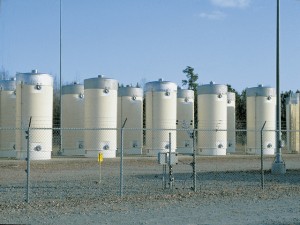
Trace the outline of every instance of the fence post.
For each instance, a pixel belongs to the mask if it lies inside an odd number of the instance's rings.
[[[263,190],[264,188],[264,172],[263,157],[263,130],[265,126],[266,122],[267,121],[265,121],[261,129],[261,186]]]
[[[191,133],[193,140],[193,155],[192,153],[193,157],[192,165],[193,171],[193,191],[196,192],[196,180],[197,176],[196,171],[196,142],[195,140],[196,136],[196,132],[197,131],[193,130],[193,133]]]
[[[123,197],[123,153],[124,155],[123,150],[123,137],[124,133],[123,135],[125,125],[127,121],[127,118],[126,118],[121,128],[121,139],[120,154],[120,197]]]
[[[174,178],[173,175],[173,168],[171,162],[171,152],[172,154],[171,150],[172,146],[171,141],[171,131],[169,134],[169,163],[168,161],[169,165],[169,186],[172,191],[173,189]]]
[[[26,159],[27,163],[26,174],[27,172],[26,187],[26,202],[29,203],[29,190],[30,186],[29,188],[30,178],[30,131],[31,121],[32,117],[30,117],[28,129],[25,132],[27,136],[25,136],[27,140],[27,155]]]

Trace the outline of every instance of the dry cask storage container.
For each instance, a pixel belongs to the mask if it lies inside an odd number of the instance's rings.
[[[0,157],[9,157],[16,158],[15,143],[16,132],[15,130],[16,124],[15,119],[16,121],[16,82],[15,78],[10,80],[1,80],[0,83],[0,140]]]
[[[180,89],[180,87],[177,91],[177,151],[178,153],[187,154],[192,154],[193,152],[193,141],[190,136],[190,132],[192,132],[194,128],[194,90]]]
[[[117,108],[118,88],[118,84],[117,80],[106,78],[100,75],[96,78],[92,78],[84,80],[84,93],[85,97],[84,110],[84,126],[86,130],[84,132],[84,139],[85,157],[97,157],[100,151],[102,152],[104,158],[116,158],[117,142]]]
[[[198,86],[198,154],[205,155],[226,155],[227,141],[227,85],[215,84],[212,81],[210,84]]]
[[[62,155],[76,156],[77,155],[85,155],[84,146],[84,141],[83,143],[84,137],[83,133],[84,121],[84,84],[73,83],[75,84],[66,85],[62,87],[62,112],[61,125],[63,129],[62,132]]]
[[[261,145],[263,146],[263,155],[273,155],[275,151],[276,147],[276,92],[274,88],[268,87],[264,87],[260,84],[258,87],[248,88],[246,90],[246,94],[247,98],[246,102],[247,106],[247,154],[261,154]],[[264,129],[263,136],[263,143],[261,143],[261,130],[265,122],[266,122]]]
[[[16,76],[17,91],[16,89],[16,126],[18,129],[16,132],[16,141],[17,159],[25,159],[27,156],[27,141],[25,131],[28,128],[30,119],[31,117],[31,128],[33,128],[30,132],[30,158],[33,160],[44,160],[51,159],[52,143],[53,94],[53,79],[49,74],[43,73],[38,73],[36,69],[29,73],[18,73]]]
[[[121,145],[121,134],[120,130],[126,120],[123,132],[123,146],[124,154],[142,154],[143,138],[143,89],[141,88],[127,86],[125,87],[119,87],[118,94],[118,148],[120,151]]]
[[[289,153],[299,153],[300,147],[300,103],[300,93],[291,93],[289,97],[286,98],[286,119],[287,139],[287,149]]]
[[[145,86],[146,115],[146,147],[145,147],[147,155],[157,156],[159,152],[169,152],[169,133],[171,133],[171,151],[175,153],[176,147],[176,138],[177,100],[177,85],[174,83],[160,79],[158,81],[148,82]]]
[[[228,92],[227,95],[227,153],[233,153],[235,152],[236,144],[236,128],[235,123],[236,123],[235,104],[235,93],[233,92]]]

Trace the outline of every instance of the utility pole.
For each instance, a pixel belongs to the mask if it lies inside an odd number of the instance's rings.
[[[59,22],[60,22],[59,33],[60,37],[59,38],[59,46],[60,50],[59,54],[60,54],[59,60],[59,64],[60,88],[60,153],[62,153],[62,120],[62,41],[61,37],[62,29],[62,25],[61,21],[62,17],[61,12],[62,12],[61,7],[61,0],[60,1],[60,12],[59,17],[60,15]]]
[[[276,133],[276,154],[275,159],[272,165],[272,174],[284,174],[286,173],[286,169],[285,164],[282,158],[282,149],[281,130],[281,105],[280,84],[280,50],[280,34],[279,30],[280,26],[280,0],[277,0],[277,12],[276,33]]]

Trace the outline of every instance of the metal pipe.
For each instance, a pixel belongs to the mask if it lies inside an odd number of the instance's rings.
[[[59,33],[60,37],[60,60],[59,62],[60,66],[59,70],[60,78],[60,127],[61,129],[62,127],[62,37],[61,39],[62,29],[62,12],[61,1],[63,0],[60,0],[60,29]],[[62,153],[62,131],[60,128],[60,152]]]
[[[173,174],[173,170],[171,162],[171,146],[172,148],[171,141],[171,131],[169,134],[169,158],[168,162],[169,166],[169,186],[172,191],[173,187],[173,180],[174,182]]]
[[[193,130],[193,189],[195,193],[196,191],[196,180],[197,176],[196,171],[196,140],[195,142],[196,134],[196,130]]]
[[[275,174],[282,174],[286,173],[286,169],[285,164],[282,158],[282,154],[281,147],[282,149],[281,130],[281,106],[280,85],[280,35],[279,29],[280,27],[280,0],[277,0],[277,21],[276,28],[277,26],[276,33],[276,97],[276,133],[276,154],[275,159],[272,166],[272,173]]]
[[[30,129],[32,117],[30,117],[29,123],[27,131],[24,132],[28,135],[26,136],[27,140],[27,159],[26,157],[27,163],[27,167],[26,171],[27,175],[26,184],[26,202],[29,203],[29,191],[30,185],[29,187],[30,179]]]
[[[281,105],[280,86],[280,45],[279,47],[280,39],[280,31],[279,33],[280,25],[280,18],[279,20],[280,14],[280,0],[277,0],[277,23],[276,28],[277,26],[276,33],[276,96],[277,94],[276,103],[277,106],[276,111],[276,131],[277,129],[276,140],[277,146],[276,151],[276,155],[275,162],[280,163],[282,162],[281,147]]]
[[[263,190],[264,188],[264,172],[263,167],[264,169],[263,160],[263,130],[266,124],[266,121],[265,121],[261,129],[261,186]]]
[[[123,131],[124,133],[124,128],[127,121],[127,118],[126,118],[121,128],[121,139],[120,156],[120,197],[123,197],[123,182],[124,184],[123,175],[123,156],[124,154],[123,153],[124,135]]]

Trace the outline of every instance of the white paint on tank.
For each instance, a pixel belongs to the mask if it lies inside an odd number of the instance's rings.
[[[16,127],[19,128],[16,132],[16,143],[17,159],[25,159],[27,156],[27,141],[25,131],[28,128],[30,119],[31,117],[30,143],[30,158],[33,160],[44,160],[51,159],[52,145],[52,130],[53,108],[53,79],[49,74],[41,73],[37,73],[37,71],[33,71],[32,73],[20,73],[16,75],[17,88],[16,93],[17,93],[16,102]]]
[[[247,109],[247,154],[261,154],[261,144],[262,144],[263,148],[263,155],[273,155],[275,151],[276,147],[276,93],[274,88],[264,87],[261,84],[260,86],[246,89],[247,101],[246,99]],[[263,137],[263,144],[261,141],[261,130],[265,121],[266,123],[264,129],[265,131]]]
[[[178,153],[187,154],[192,154],[193,152],[193,141],[190,135],[189,131],[192,131],[194,128],[194,91],[192,90],[182,89],[178,89],[177,92],[177,121],[176,125],[177,131],[177,151]]]
[[[85,157],[97,157],[99,152],[102,152],[104,158],[116,158],[117,142],[117,106],[118,86],[118,82],[113,79],[105,78],[104,76],[100,76],[96,78],[92,78],[84,80],[84,93],[85,97],[84,112],[84,126],[86,129],[84,132],[84,137]]]
[[[120,130],[126,120],[123,132],[123,148],[124,154],[142,154],[143,140],[143,92],[142,88],[126,86],[127,87],[119,87],[118,94],[118,140],[117,138],[118,144],[118,152],[121,148],[121,134]]]
[[[1,80],[0,83],[0,127],[2,128],[0,131],[0,157],[9,157],[16,158],[15,143],[15,137],[16,137],[14,128],[17,126],[15,121],[16,117],[16,82],[14,78],[10,80]]]
[[[198,154],[203,155],[226,155],[227,141],[227,85],[214,84],[212,81],[209,85],[202,85],[198,87]]]
[[[61,124],[63,129],[62,132],[62,155],[72,156],[81,155],[85,155],[84,144],[84,132],[82,128],[84,127],[84,88],[83,84],[73,83],[75,84],[66,85],[62,87],[62,117]],[[67,127],[68,129],[63,130]]]
[[[176,139],[177,99],[177,85],[174,83],[165,81],[161,80],[146,83],[145,87],[146,105],[146,144],[145,148],[148,155],[155,156],[160,152],[169,152],[169,133],[171,133],[171,151],[175,153],[176,147]]]
[[[227,95],[227,153],[233,153],[235,152],[236,144],[236,125],[235,127],[236,119],[236,115],[235,111],[236,109],[235,100],[236,100],[234,92],[228,92]]]
[[[299,153],[300,149],[300,131],[299,133],[300,127],[300,93],[291,93],[289,97],[286,98],[286,119],[287,139],[287,149],[289,153]]]

